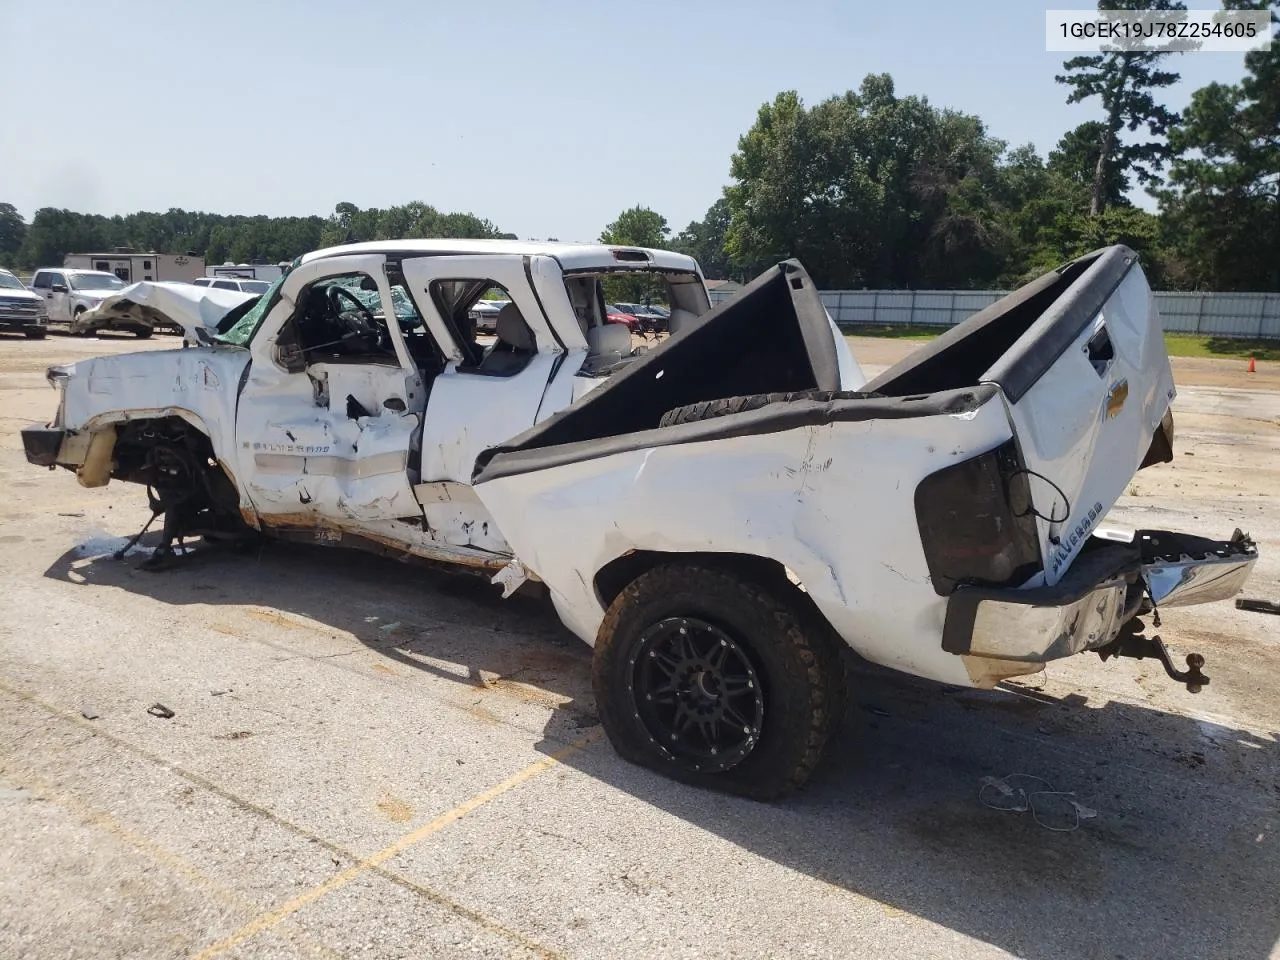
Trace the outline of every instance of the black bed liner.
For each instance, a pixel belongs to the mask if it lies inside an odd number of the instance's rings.
[[[1071,345],[1136,264],[1138,256],[1126,246],[1114,245],[1091,253],[1066,264],[1021,287],[936,338],[867,383],[863,390],[897,396],[972,385],[982,381],[998,384],[1011,402],[1017,402]]]
[[[838,360],[826,311],[809,276],[798,262],[790,259],[765,272],[733,299],[725,301],[574,404],[509,441],[481,452],[471,478],[476,483],[639,449],[781,431],[823,423],[945,415],[973,411],[997,395],[997,386],[1014,403],[1047,371],[1098,312],[1138,259],[1128,247],[1114,246],[1082,257],[1029,283],[950,330],[865,385],[861,399],[776,403],[748,413],[660,428],[662,415],[678,407],[736,396],[816,390],[839,391]]]

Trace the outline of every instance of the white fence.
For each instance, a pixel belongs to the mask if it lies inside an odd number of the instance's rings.
[[[859,290],[855,291],[822,291],[821,297],[833,319],[841,326],[906,324],[947,327],[958,323],[1004,296],[1006,291],[947,291]],[[1157,292],[1154,297],[1166,331],[1236,338],[1280,338],[1280,293],[1203,293]],[[712,303],[728,297],[712,292]]]

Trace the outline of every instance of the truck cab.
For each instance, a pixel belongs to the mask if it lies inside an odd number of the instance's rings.
[[[421,240],[357,244],[308,253],[256,300],[227,311],[211,330],[208,316],[179,318],[196,349],[95,358],[52,373],[65,392],[56,427],[65,438],[49,456],[92,484],[147,476],[156,441],[155,421],[164,421],[170,443],[185,430],[181,446],[204,445],[232,492],[225,510],[250,527],[288,537],[381,548],[478,567],[499,568],[511,561],[510,548],[469,484],[479,452],[548,419],[642,354],[624,327],[606,322],[605,289],[616,284],[652,284],[672,307],[672,329],[701,315],[711,306],[696,260],[667,251],[608,246],[500,241]],[[492,336],[478,335],[472,319],[475,302],[497,290],[504,301]],[[110,453],[89,458],[89,443],[110,444]],[[192,471],[204,469],[187,450]]]

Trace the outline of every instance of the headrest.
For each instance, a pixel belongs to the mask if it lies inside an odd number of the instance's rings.
[[[616,355],[620,357],[629,355],[631,351],[631,333],[625,325],[613,323],[606,323],[588,330],[587,340],[588,344],[588,356],[601,356]]]
[[[495,319],[495,329],[498,340],[507,344],[517,350],[531,352],[537,350],[533,334],[517,305],[512,301],[501,308]]]

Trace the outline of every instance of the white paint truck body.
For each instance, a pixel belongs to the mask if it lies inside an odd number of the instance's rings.
[[[147,483],[171,536],[234,527],[487,569],[508,593],[528,579],[542,581],[567,627],[596,649],[595,682],[606,731],[624,756],[698,781],[769,797],[805,780],[837,715],[843,684],[837,650],[846,646],[873,662],[950,684],[986,687],[1076,652],[1161,657],[1170,673],[1194,690],[1207,681],[1197,666],[1175,670],[1158,638],[1141,637],[1138,617],[1159,605],[1224,599],[1239,590],[1257,555],[1246,535],[1221,542],[1162,532],[1099,535],[1096,527],[1139,467],[1171,458],[1173,381],[1150,291],[1131,251],[1117,246],[1063,266],[964,323],[868,384],[799,263],[785,262],[712,311],[697,263],[675,253],[619,247],[488,241],[402,241],[341,247],[304,256],[261,298],[231,310],[211,327],[210,315],[170,317],[188,331],[184,349],[100,358],[49,371],[63,398],[54,422],[23,433],[30,461],[73,468],[89,486],[119,478]],[[647,353],[633,350],[626,328],[605,323],[605,286],[622,276],[660,284],[671,307],[673,336]],[[511,302],[498,317],[496,342],[482,347],[465,325],[475,299],[497,286]]]

